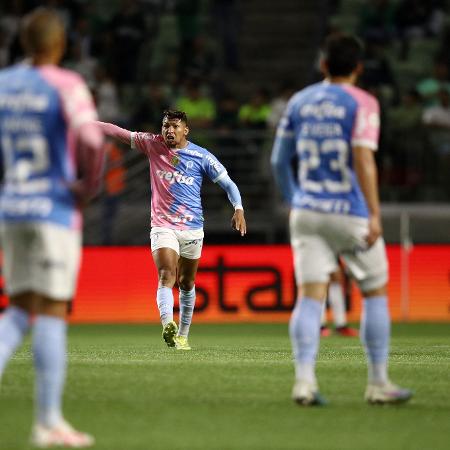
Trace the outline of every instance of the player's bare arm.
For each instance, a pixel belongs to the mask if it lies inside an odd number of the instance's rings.
[[[372,149],[365,147],[355,146],[357,147],[353,147],[353,153],[354,167],[358,180],[360,186],[366,201],[369,212],[369,231],[366,240],[369,246],[373,245],[382,233],[382,229],[380,211],[380,205],[378,193],[377,169]]]
[[[124,144],[131,146],[132,142],[131,141],[132,135],[131,131],[125,129],[113,124],[99,121],[96,121],[95,124],[102,130],[104,134],[115,139]]]

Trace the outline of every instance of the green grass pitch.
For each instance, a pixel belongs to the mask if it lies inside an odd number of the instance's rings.
[[[299,408],[289,398],[294,375],[286,324],[262,324],[194,325],[191,334],[192,351],[181,353],[163,346],[159,326],[138,325],[74,326],[70,328],[70,366],[65,398],[65,414],[74,425],[95,435],[98,450],[242,450],[375,449],[436,450],[450,449],[450,326],[446,324],[423,324],[393,325],[390,371],[393,380],[414,390],[416,395],[410,404],[396,407],[369,406],[362,401],[366,377],[365,358],[358,339],[337,337],[323,338],[317,368],[322,393],[331,403],[323,408]],[[33,371],[30,359],[30,347],[28,341],[10,363],[3,377],[0,395],[0,450],[26,449],[32,419]]]

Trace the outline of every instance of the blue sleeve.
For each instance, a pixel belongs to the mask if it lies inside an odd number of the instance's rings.
[[[217,180],[217,184],[225,190],[231,203],[235,209],[238,208],[242,208],[242,202],[239,190],[235,183],[231,179],[228,174],[225,174]]]
[[[292,201],[297,185],[292,168],[292,161],[296,153],[295,129],[292,118],[293,113],[296,109],[297,95],[294,95],[289,101],[283,116],[280,120],[277,130],[271,157],[271,166],[275,181],[285,201],[290,205]]]
[[[275,181],[285,201],[290,205],[291,203],[297,186],[292,168],[292,160],[295,155],[295,139],[290,136],[285,136],[277,134],[274,144],[271,157],[271,166]]]
[[[227,173],[225,168],[218,160],[214,155],[207,151],[205,151],[202,161],[202,168],[209,178],[215,183],[225,174]]]

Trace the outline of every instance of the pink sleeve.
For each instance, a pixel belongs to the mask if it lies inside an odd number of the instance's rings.
[[[101,185],[103,167],[104,161],[103,132],[91,122],[98,118],[97,113],[91,93],[82,78],[77,75],[71,77],[67,77],[67,85],[60,86],[60,92],[63,110],[69,127],[72,131],[74,135],[76,144],[76,150],[75,157],[78,170],[81,174],[81,179],[77,180],[80,185],[82,197],[88,199],[93,196],[98,192]]]
[[[74,183],[73,189],[82,200],[88,198],[96,193],[100,185],[104,157],[103,144],[103,133],[97,126],[93,125],[93,121],[97,120],[97,113],[92,96],[86,84],[80,76],[74,72],[60,68],[56,66],[47,65],[40,68],[40,73],[47,82],[57,90],[60,99],[62,112],[67,125],[68,133],[68,157],[74,171],[81,173],[81,178]]]
[[[82,195],[87,199],[95,195],[99,190],[101,185],[105,155],[103,143],[103,134],[95,124],[91,122],[83,124],[79,127],[77,151],[76,156],[77,162],[77,166],[82,177],[80,181],[82,188]]]
[[[131,141],[131,137],[132,133],[128,130],[122,128],[113,124],[97,121],[95,123],[101,130],[105,135],[110,136],[130,146],[131,146],[132,142]]]
[[[81,78],[73,76],[72,79],[68,78],[71,82],[61,88],[60,92],[63,110],[69,127],[76,131],[81,126],[86,123],[97,119],[97,113],[92,96],[85,82]]]
[[[369,148],[373,150],[377,150],[380,130],[380,115],[378,102],[374,97],[370,96],[361,90],[359,95],[355,96],[358,104],[355,121],[352,134],[352,146],[360,146]]]
[[[131,132],[131,148],[139,150],[148,156],[150,156],[152,152],[157,146],[164,145],[163,136],[150,133],[142,132]]]

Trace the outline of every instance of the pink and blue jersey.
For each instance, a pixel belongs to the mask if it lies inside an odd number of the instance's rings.
[[[289,102],[285,113],[279,124],[272,157],[272,164],[275,169],[275,176],[285,198],[293,208],[304,208],[326,213],[334,213],[368,217],[368,212],[366,203],[353,168],[352,155],[352,147],[364,146],[375,151],[378,147],[379,129],[379,106],[377,100],[365,91],[351,85],[322,82],[313,85],[295,94]],[[287,174],[291,172],[292,158],[298,157],[298,168],[297,180]]]
[[[90,124],[97,116],[91,95],[82,79],[75,73],[50,65],[35,67],[25,64],[21,64],[0,71],[0,162],[3,174],[3,180],[0,192],[0,219],[5,222],[50,222],[73,228],[80,228],[81,218],[72,189],[79,176],[78,171],[83,170],[84,192],[94,192],[98,186],[102,161],[102,132]]]
[[[164,142],[162,136],[148,133],[134,132],[130,136],[132,148],[138,149],[148,157],[150,165],[151,195],[151,226],[166,227],[182,230],[187,229],[199,229],[203,227],[203,211],[201,201],[201,188],[204,175],[216,183],[227,176],[227,172],[224,166],[209,151],[190,142],[184,149],[170,149]]]

